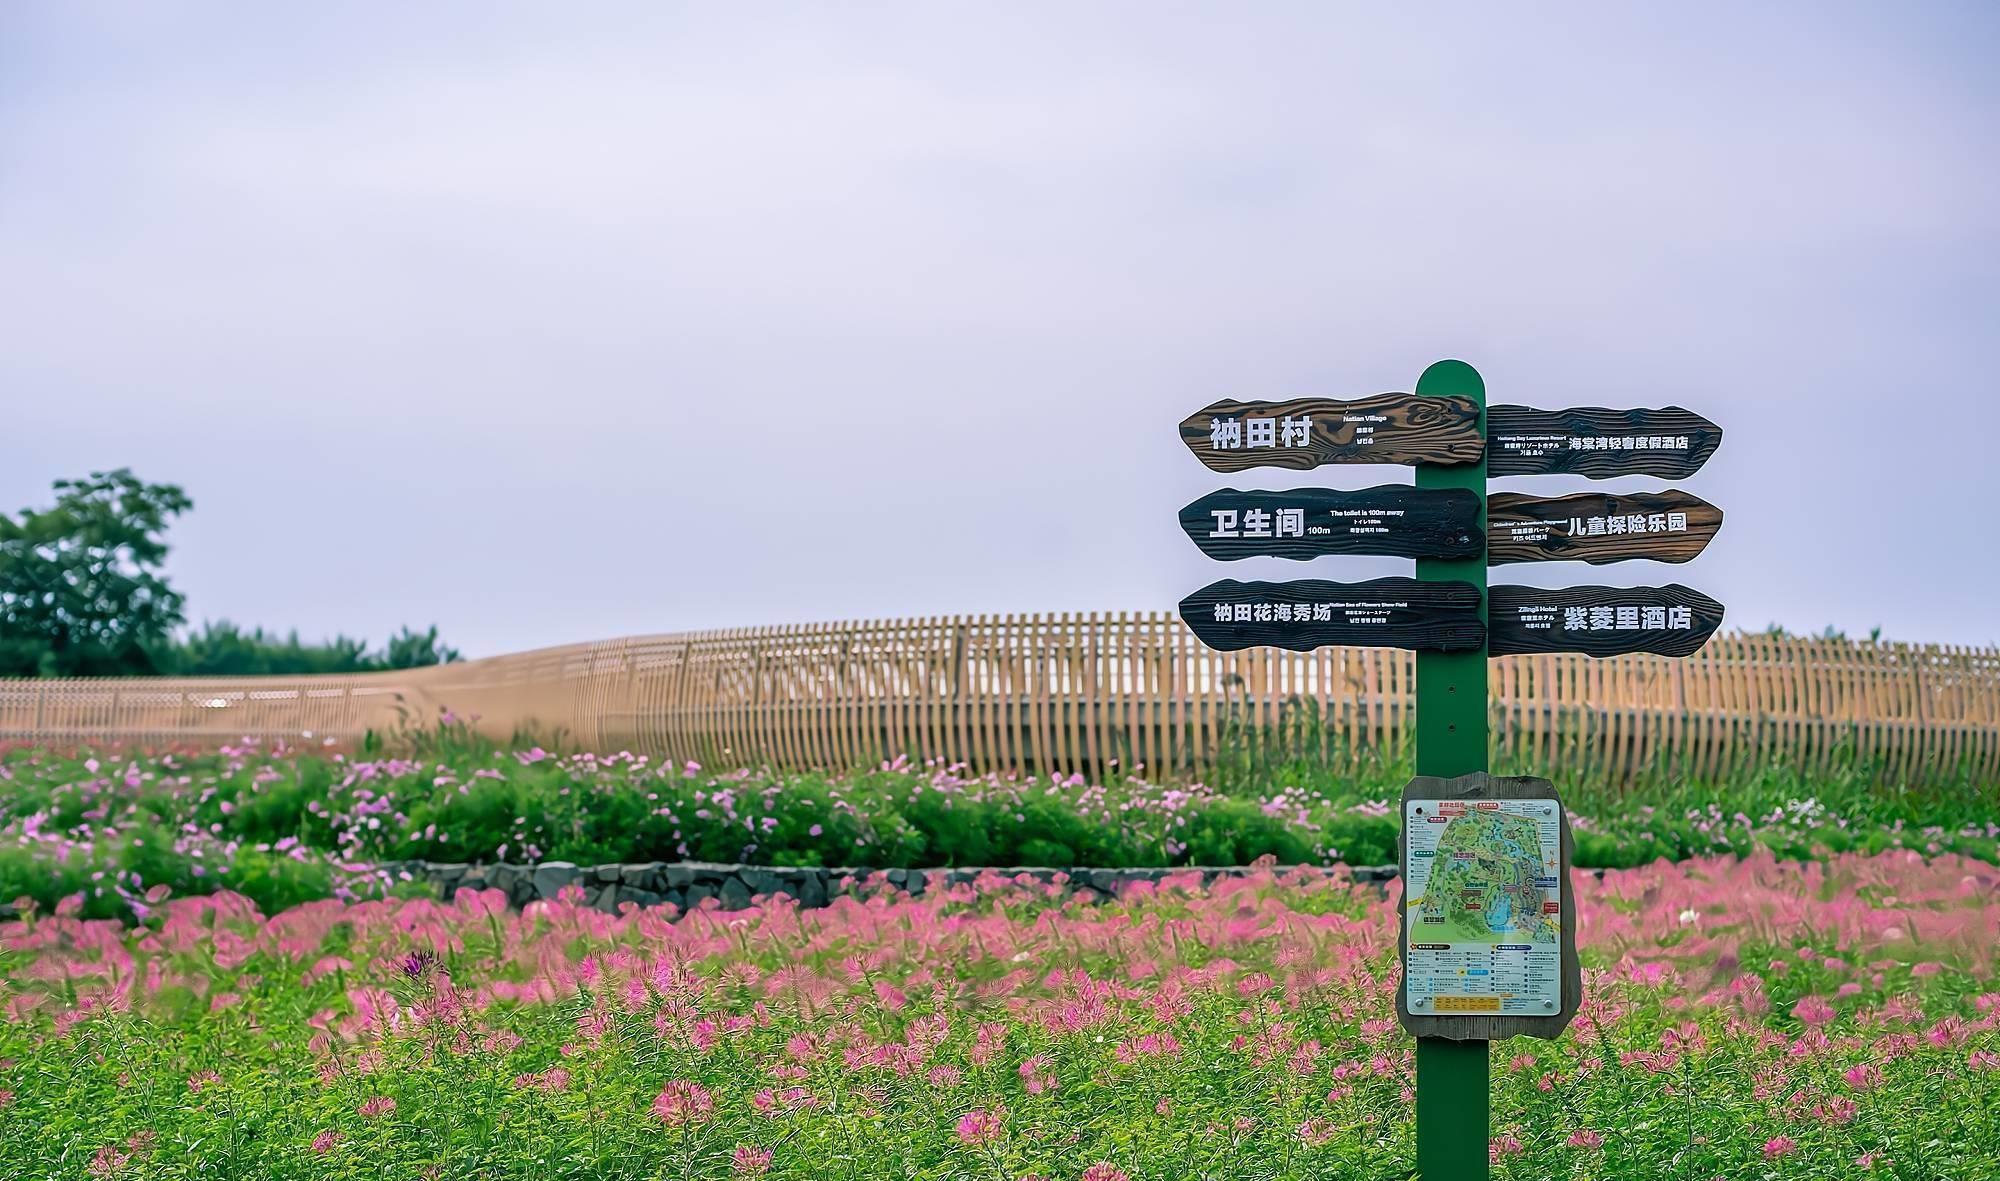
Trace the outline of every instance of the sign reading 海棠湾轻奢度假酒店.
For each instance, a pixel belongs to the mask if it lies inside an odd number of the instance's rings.
[[[1489,477],[1548,474],[1572,474],[1601,479],[1632,474],[1682,479],[1698,471],[1721,443],[1722,430],[1707,419],[1680,408],[1620,410],[1592,407],[1545,411],[1522,406],[1498,405],[1487,409],[1487,473]]]

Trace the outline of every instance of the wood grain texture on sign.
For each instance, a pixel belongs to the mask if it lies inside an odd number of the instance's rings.
[[[1678,583],[1657,587],[1580,586],[1555,589],[1513,585],[1493,585],[1488,592],[1490,655],[1550,652],[1576,652],[1600,658],[1636,652],[1685,657],[1700,649],[1723,622],[1724,606],[1713,599]]]
[[[1493,1040],[1522,1034],[1551,1040],[1562,1033],[1579,1009],[1582,992],[1580,966],[1576,944],[1576,906],[1572,876],[1574,842],[1566,811],[1560,808],[1560,797],[1549,780],[1530,777],[1503,777],[1477,772],[1452,778],[1417,776],[1404,787],[1398,817],[1407,817],[1411,800],[1477,801],[1482,800],[1544,799],[1557,801],[1561,818],[1559,905],[1561,1004],[1558,1013],[1546,1016],[1476,1014],[1414,1015],[1408,1011],[1406,989],[1399,984],[1396,1000],[1397,1018],[1412,1035],[1457,1040]],[[1399,955],[1407,980],[1408,954],[1407,922],[1401,921],[1409,900],[1404,896],[1399,903]],[[1399,843],[1401,882],[1409,882],[1408,841],[1405,836]]]
[[[1224,652],[1265,645],[1303,652],[1329,645],[1391,647],[1453,651],[1479,649],[1485,638],[1485,628],[1478,617],[1479,591],[1472,583],[1460,581],[1424,582],[1405,577],[1386,577],[1353,584],[1311,579],[1280,582],[1218,581],[1186,597],[1179,606],[1180,615],[1203,644]]]
[[[1578,560],[1596,565],[1639,558],[1679,564],[1699,555],[1720,528],[1724,513],[1699,497],[1677,490],[1663,492],[1618,494],[1584,493],[1548,498],[1516,493],[1492,494],[1488,503],[1488,565],[1543,561]]]
[[[1453,558],[1478,556],[1482,548],[1478,495],[1466,489],[1431,490],[1397,483],[1353,491],[1318,488],[1265,491],[1220,490],[1204,496],[1181,509],[1179,523],[1204,554],[1222,561],[1269,555],[1299,560],[1334,554]]]
[[[1219,401],[1181,422],[1179,430],[1186,445],[1210,469],[1229,472],[1264,466],[1305,470],[1332,463],[1451,464],[1476,462],[1484,452],[1477,405],[1465,397],[1421,397],[1408,393],[1387,393],[1351,400],[1304,398],[1273,402]]]
[[[1722,430],[1709,420],[1681,408],[1619,410],[1591,407],[1546,411],[1512,405],[1488,407],[1488,477],[1545,474],[1573,474],[1599,479],[1631,474],[1681,479],[1699,470],[1721,442]]]

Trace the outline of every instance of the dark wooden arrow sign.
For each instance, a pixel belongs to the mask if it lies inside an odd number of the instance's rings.
[[[1218,581],[1187,597],[1180,604],[1181,617],[1203,642],[1215,650],[1230,651],[1261,645],[1304,651],[1330,645],[1379,646],[1453,651],[1479,648],[1486,632],[1478,617],[1479,591],[1471,583],[1459,581],[1423,582],[1404,577],[1387,577],[1357,583],[1305,580],[1282,582]]]
[[[1220,401],[1184,420],[1179,427],[1184,443],[1212,470],[1231,472],[1264,465],[1305,470],[1331,463],[1452,464],[1477,462],[1483,452],[1476,404],[1464,397],[1421,397],[1407,393],[1389,393],[1352,400],[1305,398],[1279,402]]]
[[[1549,652],[1579,652],[1598,657],[1640,652],[1682,657],[1697,651],[1722,624],[1724,606],[1707,596],[1677,583],[1661,587],[1628,587],[1584,586],[1555,589],[1499,584],[1488,589],[1490,655]]]
[[[1538,561],[1581,560],[1595,565],[1636,558],[1681,563],[1699,554],[1721,527],[1723,511],[1692,494],[1673,490],[1659,493],[1604,494],[1583,493],[1547,499],[1511,492],[1489,496],[1488,523],[1488,565]]]
[[[1687,477],[1700,469],[1721,442],[1722,430],[1709,420],[1680,408],[1618,410],[1590,407],[1547,412],[1523,406],[1499,405],[1488,407],[1489,477],[1567,473],[1598,479],[1637,474],[1671,478]]]
[[[1205,554],[1224,561],[1267,555],[1302,560],[1330,554],[1356,554],[1432,558],[1477,557],[1482,550],[1477,494],[1465,489],[1433,490],[1398,484],[1353,491],[1313,488],[1278,491],[1218,491],[1204,496],[1180,510],[1181,527]]]

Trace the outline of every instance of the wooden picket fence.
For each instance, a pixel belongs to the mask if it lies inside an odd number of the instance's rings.
[[[707,765],[845,769],[903,755],[990,770],[1078,773],[1094,779],[1125,773],[1198,775],[1229,759],[1349,761],[1398,756],[1412,732],[1414,658],[1395,649],[1210,652],[1170,613],[1077,613],[830,623],[616,639],[402,672],[317,677],[0,681],[0,740],[76,745],[215,745],[245,737],[350,744],[366,733],[433,724],[446,710],[498,739],[529,732],[602,752],[623,749]],[[1495,659],[1491,683],[1496,765],[1623,778],[1651,768],[1714,777],[1779,762],[1810,770],[1856,756],[1902,783],[1961,777],[2000,783],[2000,650],[1739,635],[1717,637],[1691,659],[1530,655]]]

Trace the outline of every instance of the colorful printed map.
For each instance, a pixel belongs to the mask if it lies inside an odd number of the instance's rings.
[[[1545,913],[1545,881],[1555,876],[1556,866],[1546,863],[1537,819],[1493,811],[1473,811],[1450,818],[1439,835],[1429,877],[1419,904],[1423,920],[1442,920],[1442,925],[1427,924],[1425,938],[1449,942],[1519,943],[1523,941],[1557,943],[1561,938],[1555,914]]]

